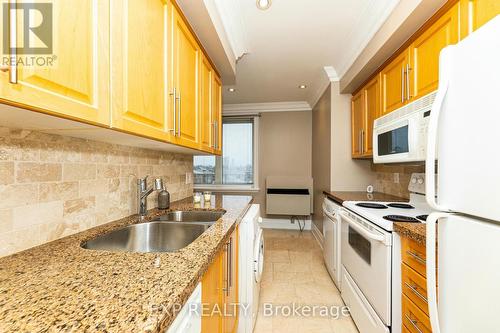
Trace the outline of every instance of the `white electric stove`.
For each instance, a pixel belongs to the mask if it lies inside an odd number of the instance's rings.
[[[343,206],[351,211],[377,225],[387,231],[393,231],[393,222],[400,222],[423,223],[432,210],[426,202],[425,195],[415,193],[411,193],[409,202],[374,202],[352,201],[347,201],[343,203]]]
[[[361,333],[401,333],[401,247],[399,235],[393,232],[393,222],[424,223],[427,217],[432,211],[425,201],[425,174],[412,174],[408,188],[411,194],[409,202],[375,202],[345,201],[340,212],[341,222],[341,295],[349,309],[355,323]]]

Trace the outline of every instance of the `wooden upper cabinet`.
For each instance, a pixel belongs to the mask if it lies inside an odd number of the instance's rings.
[[[382,114],[384,115],[403,106],[406,102],[406,70],[408,63],[408,51],[404,51],[399,55],[381,71],[381,75],[382,101]]]
[[[362,90],[352,97],[351,104],[351,130],[352,152],[352,157],[357,158],[362,157],[363,153],[362,144],[362,131],[364,127],[364,108],[365,110],[364,101],[364,91]]]
[[[439,56],[442,49],[449,45],[458,43],[459,39],[459,6],[456,4],[420,35],[410,46],[409,73],[409,95],[407,92],[406,100],[416,99],[432,92],[438,88],[439,64]]]
[[[53,18],[53,26],[52,35],[53,47],[52,54],[35,55],[18,53],[17,58],[25,56],[39,56],[45,59],[50,58],[54,61],[52,66],[18,66],[17,71],[17,83],[9,83],[9,73],[0,73],[0,98],[12,104],[27,108],[35,109],[46,113],[96,124],[109,125],[110,120],[109,103],[109,1],[75,0],[45,0],[40,2],[52,4]],[[23,42],[23,11],[17,10],[17,45],[26,47]],[[30,47],[43,47],[48,44],[41,40],[30,40]],[[35,9],[38,4],[35,0]]]
[[[213,145],[214,149],[213,152],[217,155],[222,155],[222,132],[223,128],[222,119],[222,84],[219,78],[214,74],[212,84],[212,123],[214,134],[214,141]]]
[[[187,147],[195,148],[199,148],[198,118],[199,116],[198,107],[198,80],[199,72],[198,68],[200,60],[201,50],[195,38],[180,13],[176,6],[172,4],[173,53],[172,57],[173,65],[173,88],[175,89],[177,130],[177,135],[176,142]]]
[[[212,89],[213,89],[212,85],[214,73],[210,63],[206,57],[202,56],[201,58],[199,82],[200,88],[199,101],[200,99],[200,143],[202,149],[208,151],[212,149],[214,144],[213,116],[213,104],[212,100],[213,96]]]
[[[169,20],[169,10],[168,1],[160,0],[139,1],[135,0],[111,0],[111,10],[113,23],[112,28],[112,89],[113,95],[112,108],[112,126],[119,129],[157,139],[168,140],[172,134],[167,129],[173,128],[172,117],[169,112],[173,108],[168,93],[168,86],[167,76],[169,72],[167,65],[169,45],[170,40],[167,29]]]
[[[461,38],[465,37],[472,32],[476,30],[494,17],[500,14],[500,1],[496,0],[460,0],[460,20],[461,24],[460,33]]]
[[[380,117],[381,113],[381,98],[380,79],[380,75],[378,75],[370,81],[363,89],[365,110],[364,111],[364,121],[363,144],[363,155],[368,157],[373,155],[373,128],[374,122],[376,118]]]

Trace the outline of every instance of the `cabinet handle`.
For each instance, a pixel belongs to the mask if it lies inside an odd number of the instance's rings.
[[[420,293],[417,288],[418,288],[417,286],[413,286],[406,282],[405,283],[406,287],[408,288],[417,296],[423,301],[427,303],[428,302],[427,298]]]
[[[406,66],[406,71],[407,89],[407,100],[410,100],[412,96],[410,94],[410,70],[412,70],[412,67],[411,69],[408,63]]]
[[[418,255],[418,254],[408,250],[405,252],[415,260],[424,265],[426,264],[426,260]]]
[[[224,244],[224,251],[226,254],[226,261],[224,264],[225,271],[222,273],[225,273],[225,277],[224,286],[222,289],[226,295],[229,295],[228,278],[228,243]]]
[[[405,70],[404,65],[401,69],[401,103],[404,103],[405,99]]]
[[[169,132],[173,132],[174,137],[175,136],[177,135],[176,131],[177,117],[176,99],[177,100],[176,92],[176,88],[174,86],[173,91],[173,92],[168,95],[173,96],[173,127],[172,129],[168,129]]]
[[[421,329],[418,327],[418,323],[420,323],[416,320],[412,319],[406,314],[405,313],[405,318],[409,321],[414,328],[416,330],[420,333],[423,333]]]
[[[226,260],[226,268],[227,266],[226,273],[226,295],[229,296],[229,287],[230,289],[229,282],[229,275],[230,277],[229,271],[229,267],[231,264],[231,254],[229,245],[229,241],[226,245],[227,251],[226,250],[227,255]]]
[[[363,155],[365,153],[365,149],[364,145],[365,147],[364,136],[364,129],[362,129],[361,132],[361,151]]]
[[[179,103],[178,110],[178,123],[177,134],[180,138],[181,136],[181,113],[182,109],[181,100],[181,91],[179,90],[177,99]]]
[[[218,149],[218,123],[216,120],[214,123],[214,148],[217,149]]]
[[[9,82],[13,84],[18,84],[17,73],[17,21],[16,8],[17,8],[15,0],[11,0],[9,4],[9,35],[10,57]],[[14,12],[14,15],[11,14]]]
[[[360,129],[358,136],[359,142],[359,153],[362,154],[362,133]]]
[[[228,277],[229,284],[229,288],[232,288],[233,284],[232,277],[233,263],[232,261],[233,251],[232,236],[229,240],[229,257],[228,255],[229,261],[229,279]]]

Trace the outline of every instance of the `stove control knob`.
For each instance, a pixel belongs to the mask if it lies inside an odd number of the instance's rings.
[[[424,179],[420,177],[418,179],[418,184],[422,185],[424,183]]]
[[[412,179],[411,177],[411,182],[414,184],[418,183],[417,182],[417,180],[414,176]]]

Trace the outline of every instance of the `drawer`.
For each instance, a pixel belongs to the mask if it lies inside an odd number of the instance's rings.
[[[425,277],[426,275],[426,252],[425,245],[422,245],[412,240],[405,237],[401,237],[402,245],[402,261],[419,273]]]
[[[426,279],[404,263],[402,263],[402,290],[405,295],[424,312],[428,315],[429,314],[428,310],[427,293]]]
[[[429,317],[412,302],[409,298],[402,294],[402,320],[404,325],[410,333],[431,333],[432,331]]]

